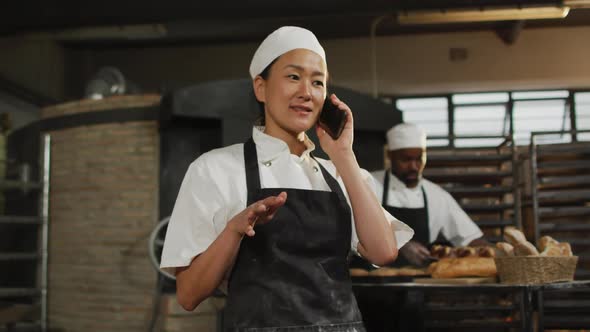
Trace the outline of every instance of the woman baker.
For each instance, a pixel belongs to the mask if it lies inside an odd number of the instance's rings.
[[[364,330],[352,290],[347,260],[352,249],[376,265],[384,265],[396,259],[399,247],[412,237],[414,231],[382,209],[373,189],[370,174],[359,167],[352,148],[354,123],[351,109],[334,95],[327,96],[328,69],[324,50],[312,32],[298,27],[282,27],[269,35],[255,52],[250,67],[254,93],[264,110],[262,126],[254,126],[251,139],[244,144],[237,144],[205,153],[191,164],[182,183],[168,227],[161,262],[162,268],[176,268],[178,302],[187,310],[192,310],[227,280],[227,289],[224,326],[226,331],[273,332],[286,331],[351,332]],[[347,121],[341,137],[334,140],[315,124],[326,97],[346,114]],[[312,156],[314,145],[304,132],[315,127],[321,147],[330,158],[326,160]]]

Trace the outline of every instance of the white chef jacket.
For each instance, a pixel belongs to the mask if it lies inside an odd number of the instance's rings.
[[[236,144],[224,148],[216,149],[202,155],[191,164],[185,176],[178,194],[168,227],[161,259],[161,268],[188,266],[194,257],[206,250],[222,231],[231,218],[247,207],[247,191],[243,150],[243,144]],[[284,141],[265,134],[262,127],[254,127],[252,134],[257,150],[260,174],[261,188],[290,188],[312,190],[330,191],[316,160],[339,182],[350,206],[348,195],[341,178],[337,174],[335,166],[331,161],[318,158],[312,159],[309,154],[315,149],[315,145],[306,136],[305,141],[307,149],[301,156],[293,155]],[[383,209],[384,214],[391,225],[399,248],[410,240],[414,233],[410,227],[399,221]],[[352,232],[351,247],[355,252],[359,242],[354,225],[354,218],[351,213]],[[366,182],[375,190],[374,183],[370,174],[365,170],[361,170]]]
[[[420,208],[424,207],[424,201],[421,188],[423,187],[425,192],[428,208],[430,242],[435,241],[440,233],[455,246],[464,246],[469,244],[473,240],[483,236],[482,231],[462,209],[453,197],[446,191],[438,185],[424,178],[420,179],[418,185],[413,188],[409,188],[400,180],[395,175],[390,174],[388,201],[386,205],[395,207],[406,208]],[[371,173],[376,181],[376,192],[380,201],[382,200],[385,169]]]

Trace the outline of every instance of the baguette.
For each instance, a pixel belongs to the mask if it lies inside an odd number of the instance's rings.
[[[349,270],[350,276],[355,277],[367,276],[369,275],[369,271],[361,268],[350,268]]]
[[[446,278],[469,277],[487,277],[496,276],[497,272],[493,258],[485,257],[465,257],[461,258],[454,258],[442,259],[430,265],[429,270],[433,278]]]
[[[399,269],[398,275],[401,276],[419,276],[428,274],[426,269],[410,267],[403,267]]]
[[[368,273],[368,275],[373,276],[387,277],[394,276],[398,276],[399,274],[399,270],[398,268],[388,267],[380,267],[380,268],[373,270]]]

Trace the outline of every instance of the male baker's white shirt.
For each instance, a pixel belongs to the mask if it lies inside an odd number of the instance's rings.
[[[244,144],[236,144],[220,149],[216,149],[202,155],[190,165],[180,188],[167,230],[161,261],[161,268],[187,266],[195,256],[203,252],[218,236],[231,218],[247,207],[247,192],[243,148]],[[321,163],[328,172],[337,179],[350,205],[349,199],[341,178],[337,174],[335,167],[331,161],[318,158],[314,159],[309,156],[316,146],[306,137],[305,143],[308,148],[301,156],[291,154],[286,142],[265,134],[258,128],[253,128],[252,136],[257,147],[258,163],[262,188],[288,188],[330,191],[317,162]],[[398,248],[410,240],[413,235],[413,230],[390,215],[387,211],[383,210],[386,217],[390,223],[396,237]],[[352,231],[351,248],[356,251],[358,239],[352,216]],[[370,174],[366,170],[361,170],[366,183],[375,191],[374,183]]]
[[[430,242],[435,241],[440,233],[455,246],[464,246],[469,244],[473,240],[483,236],[483,234],[480,229],[464,211],[450,194],[438,185],[426,179],[421,179],[416,187],[412,188],[408,188],[405,184],[394,175],[390,173],[388,200],[385,205],[396,207],[407,208],[420,208],[424,207],[424,201],[421,188],[424,188],[428,206]],[[371,173],[376,181],[376,192],[380,202],[382,199],[385,170],[382,170]]]

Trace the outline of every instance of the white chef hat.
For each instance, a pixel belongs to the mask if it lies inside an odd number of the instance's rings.
[[[314,34],[310,31],[303,28],[292,26],[284,26],[276,30],[266,37],[255,52],[250,65],[249,71],[253,80],[258,75],[273,61],[279,56],[292,50],[301,48],[310,50],[318,54],[326,62],[325,52]]]
[[[388,150],[392,151],[395,150],[409,148],[419,148],[426,149],[426,139],[427,137],[425,131],[421,128],[414,124],[408,123],[402,123],[393,127],[387,131],[386,135],[388,147]]]

